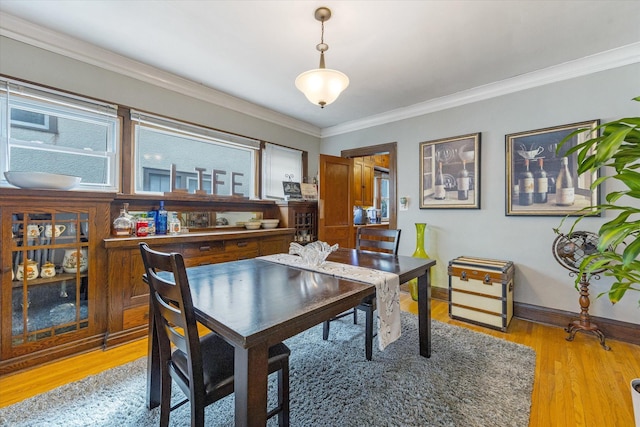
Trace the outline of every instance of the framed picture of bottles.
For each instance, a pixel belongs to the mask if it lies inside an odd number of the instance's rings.
[[[480,151],[481,133],[474,133],[465,135],[424,142],[420,143],[420,209],[480,209]]]
[[[587,174],[577,175],[577,158],[575,153],[565,156],[569,149],[595,136],[596,128],[599,124],[598,120],[589,121],[505,135],[506,149],[506,215],[536,215],[540,216],[597,215],[596,210],[591,208],[599,203],[599,188],[590,188],[597,178],[596,174]],[[558,145],[566,136],[579,129],[592,129],[592,132],[584,132],[574,136],[563,145],[560,152],[557,152]]]

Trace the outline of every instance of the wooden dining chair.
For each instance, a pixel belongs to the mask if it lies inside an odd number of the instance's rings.
[[[150,288],[153,312],[159,345],[161,372],[161,408],[160,427],[168,426],[170,412],[189,401],[191,405],[191,426],[204,426],[204,407],[234,392],[234,348],[213,331],[200,338],[198,332],[193,304],[183,257],[178,253],[165,253],[154,251],[145,243],[141,243],[140,247],[145,270],[143,278]],[[289,349],[284,343],[278,343],[269,349],[268,369],[269,375],[277,371],[278,381],[278,402],[277,407],[268,412],[268,419],[279,413],[279,426],[289,426]],[[170,408],[172,379],[177,383],[187,398]],[[172,274],[158,274],[165,271]],[[172,351],[172,343],[176,350]]]
[[[397,255],[399,245],[401,229],[393,229],[371,228],[362,227],[357,229],[356,240],[356,249],[370,251],[386,253]],[[365,297],[354,309],[339,315],[323,323],[323,340],[327,340],[330,328],[330,322],[349,315],[353,314],[354,324],[358,322],[357,316],[358,310],[365,311],[365,354],[367,360],[372,360],[373,337],[376,335],[373,332],[373,316],[376,309],[376,294]]]

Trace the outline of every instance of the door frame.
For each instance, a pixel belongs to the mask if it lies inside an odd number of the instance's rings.
[[[376,154],[385,153],[389,153],[389,228],[393,229],[397,228],[397,195],[397,142],[396,142],[363,147],[341,151],[341,157],[349,158],[371,156]]]

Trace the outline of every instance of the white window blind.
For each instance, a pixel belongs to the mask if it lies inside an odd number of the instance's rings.
[[[302,151],[267,143],[263,153],[263,193],[265,198],[284,198],[284,194],[282,182],[285,181],[302,182]]]

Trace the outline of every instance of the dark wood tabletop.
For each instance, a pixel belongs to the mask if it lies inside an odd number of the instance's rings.
[[[358,304],[361,299],[376,292],[375,287],[364,283],[340,279],[324,274],[256,259],[249,259],[240,261],[194,267],[187,270],[195,310],[199,321],[206,326],[222,335],[234,345],[247,348],[263,341],[272,345],[307,329]]]
[[[357,305],[365,297],[375,293],[375,287],[369,284],[342,279],[325,274],[257,259],[238,261],[187,268],[194,306],[198,320],[221,336],[235,347],[235,426],[258,426],[266,424],[267,378],[268,347],[291,337]],[[436,261],[346,249],[340,249],[327,260],[390,272],[400,275],[400,283],[418,277],[420,345],[420,354],[428,358],[431,354],[429,269]],[[150,332],[150,341],[147,399],[150,408],[159,405],[159,368],[153,323]]]
[[[398,274],[401,284],[426,273],[430,268],[436,264],[436,260],[417,258],[406,256],[397,256],[390,254],[344,248],[340,248],[328,256],[327,260],[340,263],[363,267]]]

